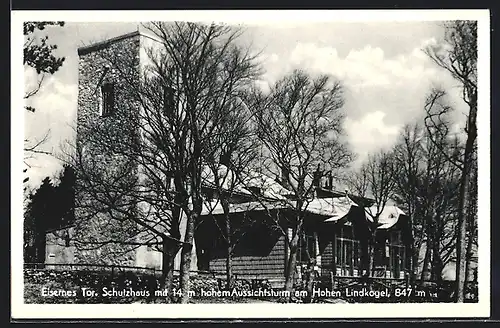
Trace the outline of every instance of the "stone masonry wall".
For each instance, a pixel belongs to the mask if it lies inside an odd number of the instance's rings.
[[[133,185],[134,179],[141,179],[140,169],[130,161],[129,156],[118,156],[132,144],[138,144],[139,136],[139,121],[140,109],[135,92],[140,84],[141,75],[148,63],[145,47],[158,46],[150,37],[135,32],[88,47],[79,49],[79,77],[77,127],[77,149],[82,150],[82,155],[75,157],[82,160],[84,168],[99,178],[126,176],[122,180]],[[84,190],[81,176],[77,182],[75,217],[75,226],[71,229],[69,246],[57,234],[51,233],[47,235],[47,263],[109,264],[161,268],[162,254],[154,247],[134,245],[126,245],[112,241],[139,242],[150,238],[147,233],[138,233],[139,226],[130,220],[117,221],[106,214],[106,207],[95,201],[95,197]],[[110,82],[114,84],[114,112],[109,116],[101,116],[102,102],[101,85]],[[196,251],[193,250],[192,270],[197,270]],[[175,262],[175,269],[180,269],[180,253]],[[181,235],[186,222],[181,222]],[[141,206],[134,210],[143,210]]]
[[[127,159],[116,155],[121,151],[120,147],[137,137],[137,116],[138,108],[131,96],[134,85],[139,85],[139,61],[140,35],[132,34],[119,40],[109,41],[90,49],[80,50],[79,67],[78,111],[77,143],[79,148],[83,149],[83,159],[90,169],[104,176],[118,174],[123,170],[134,180],[134,169],[127,170]],[[136,225],[128,220],[121,222],[103,214],[93,215],[93,210],[99,208],[100,204],[94,202],[90,196],[80,191],[75,217],[77,222],[73,236],[75,247],[74,259],[75,263],[90,263],[132,265],[136,265],[136,245],[121,245],[116,243],[100,244],[112,240],[125,240],[133,242],[137,229]],[[114,113],[105,117],[101,115],[102,105],[101,85],[108,82],[114,83]],[[90,205],[87,209],[81,205]],[[106,145],[113,145],[103,147],[103,140]]]

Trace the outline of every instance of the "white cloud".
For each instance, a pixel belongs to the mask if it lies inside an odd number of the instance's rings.
[[[42,181],[48,176],[52,181],[56,180],[58,172],[62,171],[62,166],[61,162],[52,156],[41,154],[35,154],[31,159],[25,160],[29,165],[26,173],[30,180],[27,183],[30,189],[35,190],[40,186]]]
[[[410,40],[405,39],[404,53],[389,55],[390,51],[398,48],[400,44],[397,39],[375,41],[363,31],[350,35],[353,26],[345,27],[337,41],[329,42],[324,33],[324,27],[309,32],[300,37],[307,29],[298,28],[291,30],[284,38],[281,33],[279,40],[275,39],[268,52],[261,55],[266,73],[258,84],[265,90],[269,90],[269,84],[294,68],[301,68],[312,73],[325,73],[333,75],[341,80],[345,88],[345,113],[347,118],[345,124],[349,139],[354,148],[361,156],[391,143],[397,134],[399,126],[415,118],[416,114],[422,111],[422,103],[431,83],[445,80],[446,73],[435,66],[422,51],[425,46],[438,44],[434,38],[424,38],[413,47]],[[76,117],[77,89],[77,77],[73,76],[70,84],[63,83],[58,74],[48,77],[38,95],[33,97],[32,105],[38,109],[34,115],[27,115],[25,122],[26,136],[35,138],[42,137],[50,128],[51,138],[46,148],[57,148],[64,139],[72,136],[73,131],[71,127]],[[35,71],[25,70],[25,84],[33,86],[36,81]],[[266,39],[266,30],[256,37]],[[311,42],[301,42],[301,40],[311,40]],[[442,84],[449,86],[449,81]],[[51,169],[46,169],[48,176]]]
[[[298,43],[290,55],[290,64],[293,66],[298,66],[306,68],[312,71],[331,74],[344,81],[349,87],[356,88],[367,86],[390,86],[395,84],[408,83],[415,80],[426,79],[436,75],[436,69],[428,66],[429,62],[425,54],[421,53],[422,46],[417,47],[407,54],[398,56],[391,58],[386,58],[383,50],[379,47],[373,47],[367,44],[364,48],[358,49],[352,49],[344,58],[340,57],[336,48],[328,46],[319,46],[313,43]],[[425,39],[421,44],[425,46],[429,42]]]
[[[299,67],[312,73],[321,73],[333,75],[341,81],[345,90],[345,111],[346,117],[345,126],[348,138],[361,159],[368,153],[391,144],[398,135],[399,127],[414,120],[422,114],[424,100],[432,85],[442,85],[448,89],[452,83],[449,76],[432,62],[422,50],[427,46],[436,44],[436,40],[432,38],[421,40],[406,52],[387,56],[381,47],[375,47],[369,44],[346,51],[344,56],[333,46],[323,45],[316,43],[298,43],[291,52],[287,60],[278,61],[276,65],[286,66],[278,71],[285,72],[293,68]]]
[[[37,138],[43,136],[49,129],[51,137],[50,143],[55,146],[70,133],[70,127],[76,116],[77,88],[76,84],[63,84],[55,76],[51,76],[45,79],[41,90],[33,97],[27,100],[27,104],[35,108],[35,113],[26,113],[25,118],[25,132],[27,138]]]
[[[31,146],[48,134],[47,140],[39,146],[39,150],[50,152],[57,156],[60,151],[60,147],[69,139],[74,138],[74,124],[76,117],[77,89],[76,84],[67,84],[63,83],[54,75],[46,77],[39,92],[34,96],[27,100],[26,104],[35,107],[35,113],[25,111],[25,139],[28,139]],[[29,184],[31,188],[37,188],[42,180],[48,176],[53,176],[56,171],[60,170],[61,164],[59,160],[55,157],[47,155],[33,154],[26,162],[31,166],[27,172],[30,179]],[[32,87],[36,86],[38,76],[33,69],[25,69],[25,80],[26,90],[31,90]]]
[[[355,120],[347,117],[344,122],[344,127],[347,133],[350,145],[359,156],[358,160],[362,160],[370,153],[377,150],[391,146],[396,139],[400,130],[400,125],[389,125],[384,122],[385,113],[381,111],[374,111],[366,114],[359,120]]]

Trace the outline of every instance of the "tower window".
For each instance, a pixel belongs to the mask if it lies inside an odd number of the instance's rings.
[[[108,116],[112,114],[114,109],[114,84],[112,83],[106,83],[101,86],[102,101],[101,114],[103,116]]]
[[[65,234],[64,238],[65,240],[65,245],[66,247],[70,247],[70,241],[71,239],[68,231],[66,231]]]
[[[174,97],[175,93],[175,89],[171,87],[165,86],[163,88],[163,97],[164,107],[164,111],[166,114],[171,113],[173,109],[175,104]]]

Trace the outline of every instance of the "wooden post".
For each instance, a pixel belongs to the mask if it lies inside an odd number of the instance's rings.
[[[289,229],[291,228],[286,228],[287,234],[285,237],[285,243],[284,256],[285,266],[284,264],[285,270],[284,274],[286,277],[289,268],[288,267],[289,248],[289,241],[288,241],[290,233],[289,234]]]
[[[354,240],[351,239],[351,264],[350,262],[351,268],[351,276],[354,276]]]
[[[334,275],[336,275],[336,271],[337,253],[337,248],[336,244],[337,236],[337,229],[334,228],[334,231],[332,245],[332,271]]]
[[[314,254],[314,263],[318,266],[319,270],[320,272],[321,270],[321,257],[320,252],[319,239],[318,232],[316,231],[314,231]],[[314,272],[314,267],[313,269],[313,274]]]
[[[340,239],[339,237],[340,243],[340,262],[339,260],[340,266],[340,275],[343,276],[344,276],[344,272],[345,258],[344,260],[345,250],[343,240],[343,228],[341,225],[340,230]]]
[[[391,233],[389,233],[388,239],[389,261],[389,277],[390,279],[393,275],[392,268],[393,270],[392,265],[393,257],[395,256],[394,251],[392,248],[392,242]]]

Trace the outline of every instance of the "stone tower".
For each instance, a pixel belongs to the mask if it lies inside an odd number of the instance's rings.
[[[119,170],[124,164],[123,159],[112,155],[103,147],[99,147],[99,139],[104,131],[109,146],[109,140],[113,140],[112,147],[120,147],[125,137],[132,141],[138,139],[139,130],[137,125],[140,106],[133,95],[148,62],[145,49],[161,44],[153,37],[139,30],[79,48],[78,82],[77,145],[85,164],[94,167],[102,166],[104,170]],[[153,247],[137,244],[143,236],[136,234],[137,224],[129,220],[119,221],[112,219],[104,213],[92,213],[80,206],[75,212],[76,224],[69,229],[49,233],[47,237],[47,250],[46,263],[94,263],[161,268],[162,254]],[[125,240],[131,244],[105,243],[110,240]],[[88,243],[88,247],[82,246],[82,242]],[[68,242],[68,234],[72,241]],[[86,201],[85,196],[80,202]],[[137,176],[139,170],[135,168]],[[175,265],[179,269],[179,262]]]
[[[93,168],[98,168],[95,172],[106,172],[106,169],[113,170],[121,170],[120,160],[107,155],[114,153],[112,149],[108,151],[100,143],[98,139],[104,136],[109,139],[102,143],[109,146],[110,140],[114,141],[113,147],[119,147],[121,138],[133,138],[137,132],[135,125],[138,109],[130,97],[134,84],[139,84],[141,71],[141,61],[140,57],[141,41],[144,37],[137,31],[83,47],[79,48],[77,134],[77,147],[81,152],[82,161]],[[99,247],[98,243],[113,239],[128,240],[135,241],[133,224],[126,221],[122,224],[99,212],[94,218],[90,211],[101,204],[94,201],[89,210],[82,207],[77,209],[75,215],[80,228],[74,232],[75,239],[82,242],[88,242],[95,245],[94,250],[88,250],[84,247],[75,253],[75,261],[88,263],[97,262],[112,264],[135,266],[137,261],[136,253],[130,245],[122,245],[115,243],[110,243]]]

